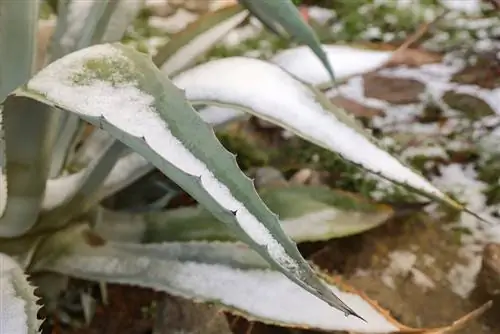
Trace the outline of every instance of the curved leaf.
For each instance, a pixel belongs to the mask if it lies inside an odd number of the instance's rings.
[[[185,90],[188,100],[194,104],[214,104],[243,110],[284,127],[307,140],[331,151],[369,171],[395,182],[411,188],[432,198],[436,198],[458,209],[464,209],[461,205],[450,199],[423,177],[377,146],[374,139],[350,116],[343,110],[332,105],[323,94],[301,83],[277,66],[257,59],[238,57],[232,57],[213,61],[193,68],[175,77],[173,81],[177,86]]]
[[[372,71],[386,64],[391,58],[393,53],[389,51],[382,51],[357,48],[345,45],[321,45],[328,59],[333,68],[337,82],[344,80],[351,76],[357,75]],[[309,48],[302,46],[281,51],[269,60],[276,64],[302,81],[312,85],[323,87],[331,83],[328,71],[324,67],[320,60],[314,54]]]
[[[167,43],[159,49],[154,59],[154,63],[163,71],[168,75],[180,72],[180,71],[193,64],[197,57],[208,51],[210,49],[248,16],[248,12],[238,5],[223,8],[217,11],[205,14],[194,22],[188,25],[187,28],[173,35]]]
[[[38,299],[34,294],[35,288],[30,285],[23,270],[15,260],[0,252],[0,327],[1,333],[10,334],[24,333],[29,334],[34,334],[39,333],[39,329],[41,322],[37,317],[37,313],[40,308],[37,304]]]
[[[394,211],[389,206],[373,203],[345,192],[328,189],[327,187],[298,186],[296,187],[270,188],[259,192],[261,197],[271,210],[279,215],[283,229],[291,239],[298,243],[316,241],[323,241],[334,238],[357,234],[380,225],[393,215]],[[143,241],[149,243],[153,242],[176,241],[208,240],[231,241],[236,240],[233,234],[207,211],[202,208],[185,207],[158,213],[150,213],[142,216],[146,223],[146,229]],[[111,219],[117,223],[112,226],[120,225],[120,217],[115,216]],[[105,213],[103,219],[103,225],[107,224]],[[126,214],[122,214],[123,220],[127,221]],[[138,219],[137,215],[134,219]]]
[[[332,82],[336,81],[335,74],[327,56],[322,48],[318,38],[314,32],[303,19],[295,5],[289,0],[272,1],[266,0],[238,0],[245,6],[255,15],[263,21],[267,27],[272,27],[281,26],[285,31],[299,42],[307,45],[315,54],[319,59],[331,77]],[[276,31],[276,29],[271,30]]]
[[[46,269],[85,279],[135,285],[162,291],[199,302],[210,302],[220,306],[227,311],[243,316],[249,319],[271,324],[297,328],[314,329],[325,331],[344,331],[360,333],[443,333],[464,325],[467,321],[483,312],[491,306],[491,301],[447,328],[421,329],[411,328],[400,324],[374,302],[364,295],[354,290],[339,279],[320,273],[324,283],[333,291],[360,309],[367,318],[367,323],[355,318],[345,318],[339,312],[333,314],[327,304],[300,289],[280,273],[272,270],[257,255],[242,244],[234,243],[171,243],[144,245],[112,242],[95,247],[78,244],[74,235],[66,238],[69,242],[59,256],[39,267]],[[52,253],[58,249],[52,245]]]
[[[112,169],[99,190],[99,194],[93,199],[92,204],[96,204],[107,197],[126,187],[154,169],[154,168],[148,161],[138,154],[134,152],[127,155],[119,159]],[[83,184],[85,176],[90,172],[88,167],[76,173],[65,176],[52,180],[48,180],[42,205],[43,210],[50,210],[60,206],[76,194],[79,188]]]
[[[213,131],[187,102],[183,93],[172,84],[147,56],[120,44],[102,44],[75,52],[49,65],[30,80],[25,88],[19,90],[8,98],[14,103],[22,96],[27,96],[38,101],[64,109],[103,129],[150,160],[153,164],[236,232],[238,236],[292,280],[313,294],[348,314],[356,314],[321,283],[301,255],[296,246],[283,231],[276,216],[269,210],[258,196],[252,183],[239,169],[233,155],[229,154],[215,137]]]
[[[51,227],[61,226],[66,223],[71,219],[87,211],[96,200],[99,195],[99,191],[103,182],[116,164],[126,147],[120,141],[114,140],[110,140],[105,147],[101,154],[86,168],[84,173],[80,179],[71,196],[65,199],[63,203],[52,210],[42,214],[41,223],[37,228],[45,227],[43,222],[49,222]]]
[[[0,101],[4,101],[8,94],[17,87],[25,82],[31,76],[34,65],[35,54],[37,22],[39,5],[38,1],[0,1]],[[8,190],[7,165],[4,120],[2,108],[0,108],[0,218],[4,215],[6,209],[8,196]]]

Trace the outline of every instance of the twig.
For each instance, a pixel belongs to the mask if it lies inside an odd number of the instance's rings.
[[[449,10],[444,10],[441,14],[435,17],[432,21],[421,24],[417,31],[408,37],[405,41],[394,53],[394,55],[398,54],[409,48],[411,45],[415,43],[422,38],[424,34],[428,32],[437,22],[439,20],[449,13]]]

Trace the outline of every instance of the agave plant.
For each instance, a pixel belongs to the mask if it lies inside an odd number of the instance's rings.
[[[234,158],[218,141],[212,129],[247,113],[271,121],[373,173],[460,210],[465,210],[417,173],[380,148],[373,137],[343,110],[334,106],[312,83],[290,68],[282,56],[271,62],[242,57],[226,58],[195,66],[197,58],[253,13],[270,29],[280,35],[287,33],[310,47],[324,66],[326,75],[333,80],[334,66],[309,27],[303,21],[291,1],[247,0],[203,17],[170,39],[153,58],[118,42],[143,3],[123,0],[95,1],[59,0],[57,8],[57,21],[43,69],[35,68],[39,1],[0,1],[0,98],[3,102],[0,117],[0,278],[3,284],[0,308],[2,333],[38,333],[37,303],[25,274],[52,272],[90,280],[130,284],[162,290],[169,294],[203,302],[213,302],[227,309],[254,319],[288,326],[376,332],[403,331],[409,329],[390,320],[372,304],[311,267],[298,251],[295,242],[319,240],[357,233],[379,224],[391,214],[391,208],[368,204],[357,218],[347,215],[352,197],[328,189],[288,188],[262,190],[259,195]],[[133,183],[155,167],[200,203],[200,208],[133,215],[102,209],[101,201]],[[339,67],[337,79],[353,72]],[[88,136],[89,123],[94,131]]]

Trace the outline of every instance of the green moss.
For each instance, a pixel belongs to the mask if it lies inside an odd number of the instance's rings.
[[[89,60],[83,65],[83,69],[77,73],[73,75],[72,80],[75,83],[81,85],[87,85],[91,84],[95,81],[106,81],[114,86],[127,83],[136,82],[137,74],[132,63],[124,58],[118,57],[114,58],[102,58]]]

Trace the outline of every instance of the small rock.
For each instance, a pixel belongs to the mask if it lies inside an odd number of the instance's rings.
[[[346,110],[351,113],[357,117],[367,118],[371,118],[375,116],[384,116],[384,111],[381,109],[366,106],[360,103],[350,99],[344,97],[339,94],[331,99],[332,103]]]
[[[477,97],[472,95],[463,93],[459,93],[452,91],[447,91],[443,96],[443,101],[451,108],[461,112],[469,118],[473,120],[477,120],[483,117],[495,115],[495,113],[488,103]]]

